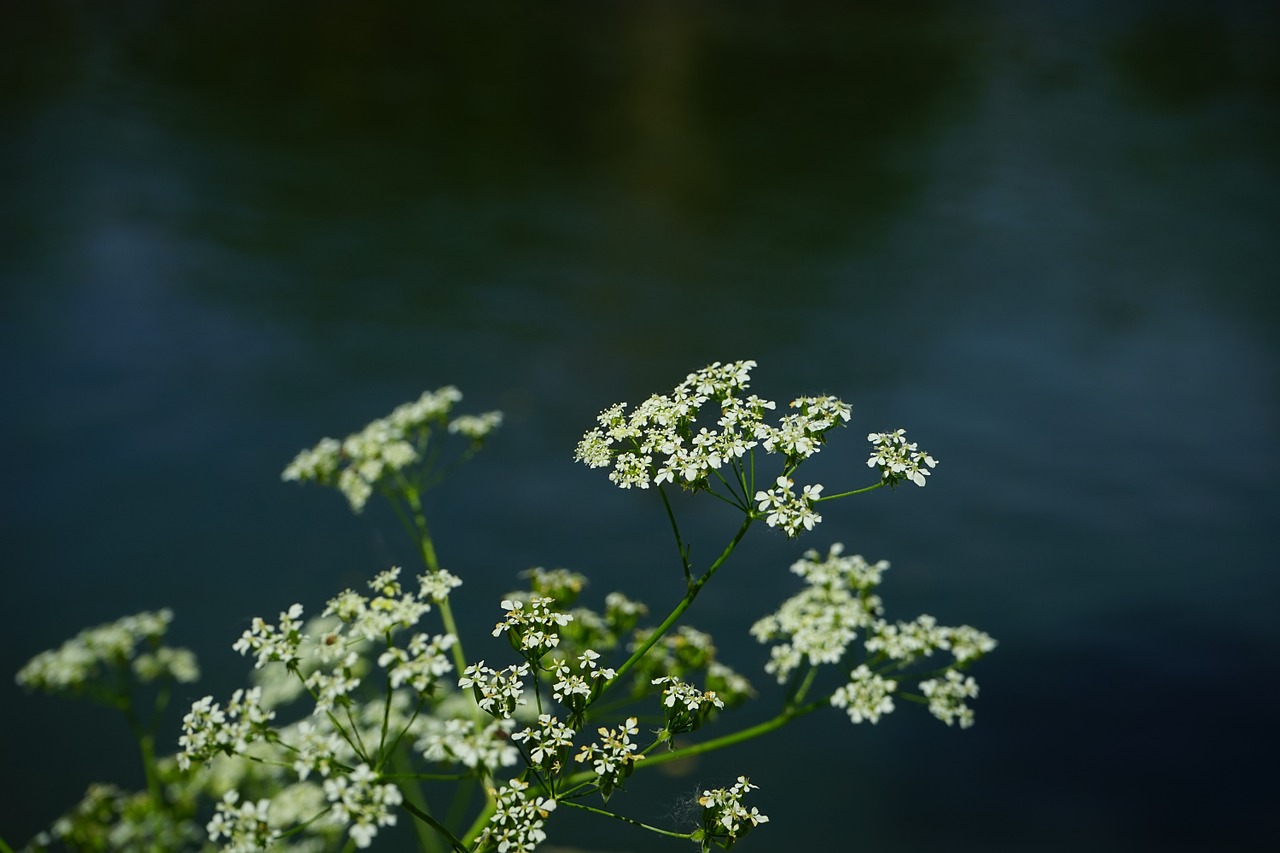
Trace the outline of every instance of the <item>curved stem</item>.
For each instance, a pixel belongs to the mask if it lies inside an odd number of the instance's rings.
[[[413,520],[424,565],[431,574],[441,570],[426,520],[418,490],[405,481],[400,484],[406,500],[412,509]],[[450,650],[456,670],[459,675],[465,670],[467,664],[456,622],[447,596],[438,600],[437,603],[446,632],[454,636],[455,641]]]
[[[644,761],[638,764],[637,768],[652,766],[674,760],[717,750],[758,737],[774,730],[801,716],[828,705],[829,697],[803,705],[788,708],[775,717],[762,723],[716,738],[663,753],[646,757]]]
[[[657,489],[661,498],[675,538],[687,583],[692,583],[692,572],[689,560],[689,550],[683,541],[668,498],[663,487],[660,483]]]
[[[423,822],[430,826],[443,836],[449,843],[451,848],[459,853],[468,853],[468,848],[441,824],[424,811],[406,799],[401,803],[402,807]]]
[[[881,480],[873,485],[837,494],[827,496],[823,496],[812,502],[817,503],[842,498],[875,490],[884,486],[889,481]]]
[[[653,631],[642,645],[619,667],[614,676],[603,687],[599,693],[602,694],[627,673],[666,633],[679,619],[692,603],[703,586],[707,583],[737,546],[751,525],[753,518],[748,516],[721,554],[701,577],[689,584],[686,594],[662,623]]]
[[[474,820],[472,825],[463,836],[463,843],[468,845],[472,844],[481,833],[485,826],[496,811],[496,802],[492,796],[489,796],[484,807]]]
[[[662,829],[648,825],[634,819],[605,810],[570,801],[558,801],[560,804],[618,820],[665,836],[683,839],[692,839],[692,833],[680,833]]]

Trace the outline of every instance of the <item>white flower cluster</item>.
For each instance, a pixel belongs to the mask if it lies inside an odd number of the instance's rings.
[[[404,801],[400,790],[395,784],[379,784],[379,775],[362,762],[347,775],[334,775],[324,781],[325,797],[333,806],[330,816],[331,821],[347,825],[350,837],[358,848],[368,848],[377,833],[378,827],[396,825],[396,816],[390,809]]]
[[[917,444],[906,441],[905,430],[899,429],[894,431],[868,434],[867,439],[873,446],[871,454],[867,462],[868,467],[880,468],[882,480],[892,484],[906,480],[910,481],[921,487],[926,485],[925,478],[931,474],[931,469],[937,465],[937,461],[927,453],[919,450]]]
[[[638,746],[630,737],[639,733],[637,717],[629,717],[622,725],[615,729],[599,727],[600,742],[582,746],[574,759],[580,763],[590,763],[598,778],[597,783],[605,800],[632,773],[637,762],[643,759],[644,755],[637,752]]]
[[[766,522],[770,527],[781,527],[789,538],[794,538],[803,530],[812,530],[816,524],[822,522],[822,516],[812,508],[819,499],[824,486],[820,484],[804,486],[801,494],[797,496],[793,490],[794,482],[786,476],[778,476],[773,487],[766,491],[758,491],[754,497],[759,512],[767,513]]]
[[[209,840],[216,842],[221,838],[226,839],[221,846],[224,853],[255,853],[266,850],[281,837],[281,832],[272,825],[269,819],[270,800],[246,801],[241,804],[237,790],[228,790],[217,804],[215,814],[207,826]]]
[[[725,850],[741,839],[753,828],[770,820],[767,816],[759,812],[757,807],[746,808],[741,801],[748,791],[759,789],[757,785],[752,785],[746,776],[739,776],[734,785],[727,789],[704,790],[697,802],[703,807],[702,824],[707,837],[703,842],[703,849],[709,849],[708,841],[713,840]]]
[[[456,637],[451,634],[438,635],[431,637],[419,632],[411,638],[406,648],[391,646],[378,658],[379,667],[388,668],[388,676],[393,690],[407,683],[420,695],[427,695],[442,677],[454,669],[446,652],[456,644]]]
[[[530,667],[528,663],[508,666],[499,672],[487,667],[483,660],[466,668],[458,682],[458,686],[463,689],[471,689],[480,708],[495,717],[508,718],[513,717],[516,706],[526,704],[523,694],[524,683],[521,679],[529,675]]]
[[[768,452],[783,454],[789,469],[820,450],[828,430],[849,420],[850,407],[834,397],[801,397],[790,403],[798,412],[784,416],[777,427],[764,423],[765,411],[777,409],[774,402],[740,394],[749,386],[750,372],[757,365],[753,360],[722,364],[718,362],[688,375],[669,395],[653,395],[628,414],[625,403],[617,403],[598,414],[598,426],[586,432],[575,450],[575,459],[593,468],[614,466],[609,479],[621,488],[646,488],[664,483],[678,483],[693,488],[707,485],[710,473],[738,460],[758,444]],[[710,401],[718,405],[719,413],[714,430],[697,424],[701,408]]]
[[[668,742],[673,735],[691,732],[699,728],[712,712],[724,708],[726,703],[713,691],[704,691],[673,676],[665,676],[651,680],[653,685],[666,685],[662,692],[662,702],[664,710],[664,726],[662,734]]]
[[[322,724],[318,726],[307,720],[297,722],[289,731],[281,732],[281,742],[289,745],[293,751],[293,758],[292,768],[301,781],[306,781],[313,771],[323,777],[328,777],[333,770],[339,755],[345,755],[348,751],[346,743],[329,727]],[[319,720],[328,721],[324,716]]]
[[[535,567],[521,573],[521,577],[530,579],[530,587],[536,595],[553,599],[560,605],[566,605],[575,600],[587,584],[587,578],[582,574],[563,568],[547,569],[540,567]]]
[[[448,432],[458,434],[475,441],[481,441],[502,424],[502,412],[492,411],[479,415],[461,415],[452,420],[448,425]]]
[[[419,718],[421,732],[414,745],[428,761],[458,764],[474,770],[482,768],[490,775],[499,768],[514,766],[519,760],[519,751],[508,741],[515,726],[514,718],[495,719],[479,729],[471,719],[442,717],[438,715]]]
[[[243,655],[251,651],[256,655],[255,669],[260,669],[268,662],[283,662],[289,667],[295,666],[299,660],[298,652],[302,639],[302,625],[300,621],[303,611],[302,604],[295,603],[286,611],[279,614],[280,623],[278,628],[266,622],[260,617],[253,617],[251,625],[233,645],[233,649]]]
[[[419,460],[431,430],[438,426],[478,442],[499,426],[502,419],[501,412],[491,412],[480,415],[464,415],[449,419],[452,408],[463,397],[456,387],[446,386],[434,392],[425,392],[417,401],[399,406],[388,416],[374,420],[363,429],[340,442],[332,438],[324,438],[313,448],[300,452],[284,471],[281,478],[287,481],[314,481],[324,485],[335,485],[344,493],[354,512],[361,512],[376,485],[388,474],[400,471]]]
[[[513,647],[528,659],[535,662],[561,642],[557,630],[573,620],[571,615],[554,610],[555,599],[547,597],[537,597],[525,602],[518,600],[505,599],[500,604],[507,612],[503,621],[498,623],[492,633],[496,637],[507,631]]]
[[[845,709],[853,723],[857,724],[866,720],[873,724],[877,723],[881,715],[891,713],[894,709],[892,694],[897,688],[897,681],[884,678],[873,672],[863,663],[850,673],[850,681],[834,692],[830,700],[832,706]]]
[[[257,687],[250,690],[237,689],[225,710],[208,695],[193,704],[191,710],[183,719],[183,734],[179,739],[181,750],[177,756],[178,765],[186,771],[194,762],[207,762],[216,754],[240,755],[244,753],[250,743],[262,737],[270,720],[274,718],[274,712],[264,709],[261,704],[262,689]]]
[[[446,570],[437,570],[418,577],[422,596],[438,603],[446,599],[452,590],[462,585],[462,580]]]
[[[91,683],[107,679],[106,667],[119,667],[131,662],[135,676],[144,683],[166,677],[186,684],[198,680],[199,672],[194,655],[188,650],[157,646],[173,619],[172,611],[163,609],[155,612],[142,612],[82,631],[56,649],[43,651],[31,659],[16,675],[16,683],[29,688],[53,692],[83,689]],[[145,642],[153,646],[150,652],[138,655],[136,646]]]
[[[576,658],[577,671],[565,660],[557,660],[552,665],[555,680],[552,686],[553,698],[565,705],[573,715],[581,714],[596,691],[616,675],[616,671],[610,667],[600,667],[598,663],[600,656],[595,650],[588,649]]]
[[[478,849],[495,849],[500,853],[532,853],[540,843],[547,838],[542,826],[557,806],[555,799],[544,797],[532,797],[528,795],[529,783],[512,778],[501,790],[489,789],[495,803],[495,811],[478,840]]]
[[[977,697],[979,689],[974,677],[966,676],[954,669],[948,669],[943,679],[930,679],[920,683],[920,690],[928,699],[930,713],[950,726],[957,720],[961,729],[974,725],[974,712],[965,703],[964,699]]]
[[[786,682],[800,665],[806,662],[812,666],[839,662],[859,630],[870,625],[881,608],[880,598],[869,591],[880,582],[881,573],[888,568],[888,562],[868,563],[861,555],[843,556],[843,544],[833,544],[824,560],[816,550],[809,550],[790,569],[805,580],[806,588],[782,604],[778,611],[759,620],[752,626],[751,633],[761,643],[774,642],[766,669],[780,684]]]
[[[562,750],[571,746],[575,735],[575,730],[549,714],[541,714],[534,724],[512,735],[512,740],[527,744],[531,763],[553,773],[559,773],[562,768],[560,758]]]
[[[757,621],[750,631],[760,643],[774,643],[765,669],[782,685],[801,667],[838,663],[861,631],[867,659],[849,674],[849,680],[831,694],[830,704],[846,711],[853,723],[877,722],[881,715],[894,711],[893,695],[902,680],[900,673],[913,663],[938,651],[950,651],[956,666],[964,666],[996,648],[997,642],[987,634],[970,626],[951,627],[939,625],[934,617],[924,614],[909,622],[890,623],[882,618],[883,603],[874,592],[890,564],[886,561],[871,563],[859,555],[843,556],[843,545],[835,543],[824,558],[812,549],[790,568],[805,580],[806,588],[783,603],[779,610]],[[958,718],[962,728],[973,724],[973,713],[962,701],[978,694],[974,679],[963,680],[959,672],[948,668],[945,680],[933,679],[919,682],[934,715],[949,724]]]
[[[384,640],[397,630],[412,627],[431,609],[431,600],[439,600],[448,595],[448,590],[461,584],[455,577],[439,572],[418,576],[419,592],[404,591],[398,579],[401,568],[393,567],[380,573],[368,584],[375,595],[368,597],[348,589],[328,601],[322,616],[336,616],[345,625],[335,636],[341,639],[344,631],[348,640]],[[337,643],[328,643],[332,648]]]
[[[865,644],[868,651],[878,653],[894,661],[909,663],[923,657],[931,656],[935,650],[950,651],[957,663],[975,660],[996,647],[997,642],[986,633],[967,625],[952,627],[939,625],[935,617],[923,613],[913,621],[891,624],[883,620],[876,621]]]

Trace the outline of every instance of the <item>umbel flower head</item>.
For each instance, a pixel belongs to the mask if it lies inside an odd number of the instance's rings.
[[[711,490],[716,482],[727,478],[738,481],[745,493],[735,497],[746,510],[751,501],[745,473],[755,468],[741,460],[756,449],[781,457],[781,471],[771,488],[755,492],[754,502],[769,526],[782,528],[790,537],[814,527],[822,518],[812,507],[821,497],[821,484],[802,485],[797,494],[789,474],[823,447],[828,431],[849,421],[850,406],[833,396],[800,396],[790,403],[791,412],[781,416],[776,424],[765,423],[766,413],[777,409],[776,402],[745,394],[755,362],[748,360],[724,364],[716,362],[687,376],[670,394],[652,396],[628,412],[626,403],[618,403],[599,413],[598,426],[586,432],[575,450],[575,459],[593,468],[612,467],[609,478],[617,487],[646,489],[668,483],[694,490]],[[717,473],[725,467],[734,470],[732,477]],[[714,414],[703,411],[713,403]]]
[[[820,450],[828,430],[849,420],[850,407],[834,397],[801,397],[790,404],[799,411],[782,417],[777,427],[764,422],[765,412],[776,409],[776,403],[745,393],[756,362],[748,360],[724,364],[717,362],[690,374],[667,395],[652,395],[628,413],[626,403],[618,403],[599,413],[598,426],[585,433],[575,452],[575,460],[594,468],[613,466],[610,479],[621,488],[647,488],[667,482],[694,488],[706,486],[711,473],[740,459],[756,446],[784,456],[792,466]],[[698,419],[707,403],[714,403],[719,410],[712,428]]]
[[[134,677],[143,682],[167,679],[187,684],[199,679],[199,670],[193,653],[186,649],[159,645],[173,618],[172,610],[164,609],[156,612],[143,612],[84,630],[57,649],[44,651],[32,658],[16,675],[16,682],[28,688],[49,692],[79,693],[84,691],[107,702],[118,693],[119,674],[117,668],[130,667]]]
[[[347,497],[353,512],[361,512],[376,486],[383,480],[421,460],[433,429],[439,429],[468,438],[476,447],[501,424],[502,414],[496,411],[475,415],[451,416],[453,406],[463,398],[461,393],[455,386],[446,386],[434,391],[425,391],[417,401],[401,405],[388,415],[370,422],[365,428],[341,441],[326,437],[310,449],[300,452],[282,473],[282,480],[303,482],[314,481],[322,485],[335,486]]]

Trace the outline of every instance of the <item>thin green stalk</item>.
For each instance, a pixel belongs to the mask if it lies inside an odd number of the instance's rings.
[[[689,559],[689,551],[683,541],[672,509],[669,500],[666,495],[663,486],[659,483],[658,491],[661,498],[675,538],[687,583],[692,583],[692,571]]]
[[[469,853],[468,848],[445,827],[424,811],[406,799],[401,803],[402,807],[420,820],[434,829],[447,840],[451,848],[459,853]]]
[[[403,794],[404,802],[409,803],[426,814],[427,808],[425,795],[421,788],[412,775],[406,774],[402,776],[398,774],[388,775],[384,773],[382,778],[399,780],[407,777],[408,784],[402,782],[397,785]],[[440,849],[438,836],[431,831],[431,827],[424,822],[414,821],[413,825],[421,848],[429,853],[435,853]],[[406,769],[407,761],[404,755],[395,751],[390,757],[393,765],[399,770]]]
[[[661,829],[641,822],[631,818],[601,809],[570,801],[562,801],[558,802],[565,806],[612,818],[665,836],[687,840],[692,839],[692,833],[682,833]]]
[[[430,573],[439,572],[440,568],[418,492],[406,483],[404,486],[405,496],[413,511],[413,518],[424,564]],[[467,667],[466,658],[462,645],[462,641],[448,598],[441,598],[437,603],[446,632],[454,636],[455,641],[450,650],[457,671],[460,675]]]
[[[707,583],[737,546],[749,528],[754,518],[748,515],[739,529],[720,555],[701,577],[689,585],[687,593],[663,622],[652,632],[648,638],[627,660],[601,690],[601,695],[623,677],[665,634],[679,619],[692,603],[703,586]]]
[[[887,481],[882,480],[873,485],[837,494],[819,497],[814,503],[838,499],[872,491],[886,485]]]
[[[653,766],[670,761],[705,753],[731,746],[760,736],[779,728],[797,718],[818,709],[829,705],[829,696],[804,705],[788,708],[775,717],[762,723],[720,737],[683,747],[679,749],[646,757],[637,767]]]
[[[496,810],[496,802],[493,797],[488,797],[485,804],[463,837],[463,843],[469,845],[473,843],[483,831],[485,827]]]
[[[143,727],[136,714],[130,697],[125,694],[120,708],[126,719],[128,725],[138,743],[148,791],[152,799],[157,805],[164,802],[163,791],[156,770],[156,761],[154,745],[154,736]]]

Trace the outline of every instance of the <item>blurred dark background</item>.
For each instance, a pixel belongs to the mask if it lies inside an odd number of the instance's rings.
[[[928,488],[880,492],[824,508],[825,523],[797,543],[760,529],[690,613],[764,695],[740,720],[765,718],[777,702],[747,627],[797,587],[785,568],[806,548],[833,543],[894,564],[883,588],[890,616],[979,625],[1003,643],[978,669],[977,727],[950,731],[914,705],[861,728],[835,710],[745,748],[704,758],[679,778],[640,773],[614,805],[640,819],[663,824],[699,788],[750,775],[769,823],[740,850],[1275,850],[1277,521],[1279,459],[1280,18],[1270,2],[918,2],[883,11],[846,3],[531,3],[319,2],[7,2],[0,6],[0,439],[11,455],[1,488],[5,618],[0,633],[1,835],[19,845],[79,799],[90,780],[142,785],[123,722],[56,698],[23,695],[11,677],[28,658],[91,625],[167,604],[178,614],[170,639],[198,651],[206,676],[172,707],[174,744],[185,703],[207,692],[225,698],[247,671],[230,646],[250,617],[323,600],[412,553],[391,516],[353,517],[336,494],[278,482],[292,454],[325,435],[344,435],[426,388],[459,384],[466,410],[503,409],[509,420],[489,449],[434,497],[441,559],[468,582],[456,595],[461,619],[493,624],[499,595],[530,565],[562,565],[591,575],[595,600],[617,587],[661,609],[681,595],[681,574],[654,494],[620,492],[570,457],[600,407],[661,391],[710,360],[757,359],[755,391],[783,402],[800,393],[835,393],[854,404],[854,424],[810,465],[829,492],[866,483],[864,433],[901,426],[942,462]],[[615,853],[687,847],[606,821],[556,814],[555,844]],[[681,503],[702,554],[718,550],[733,523],[702,502]]]

